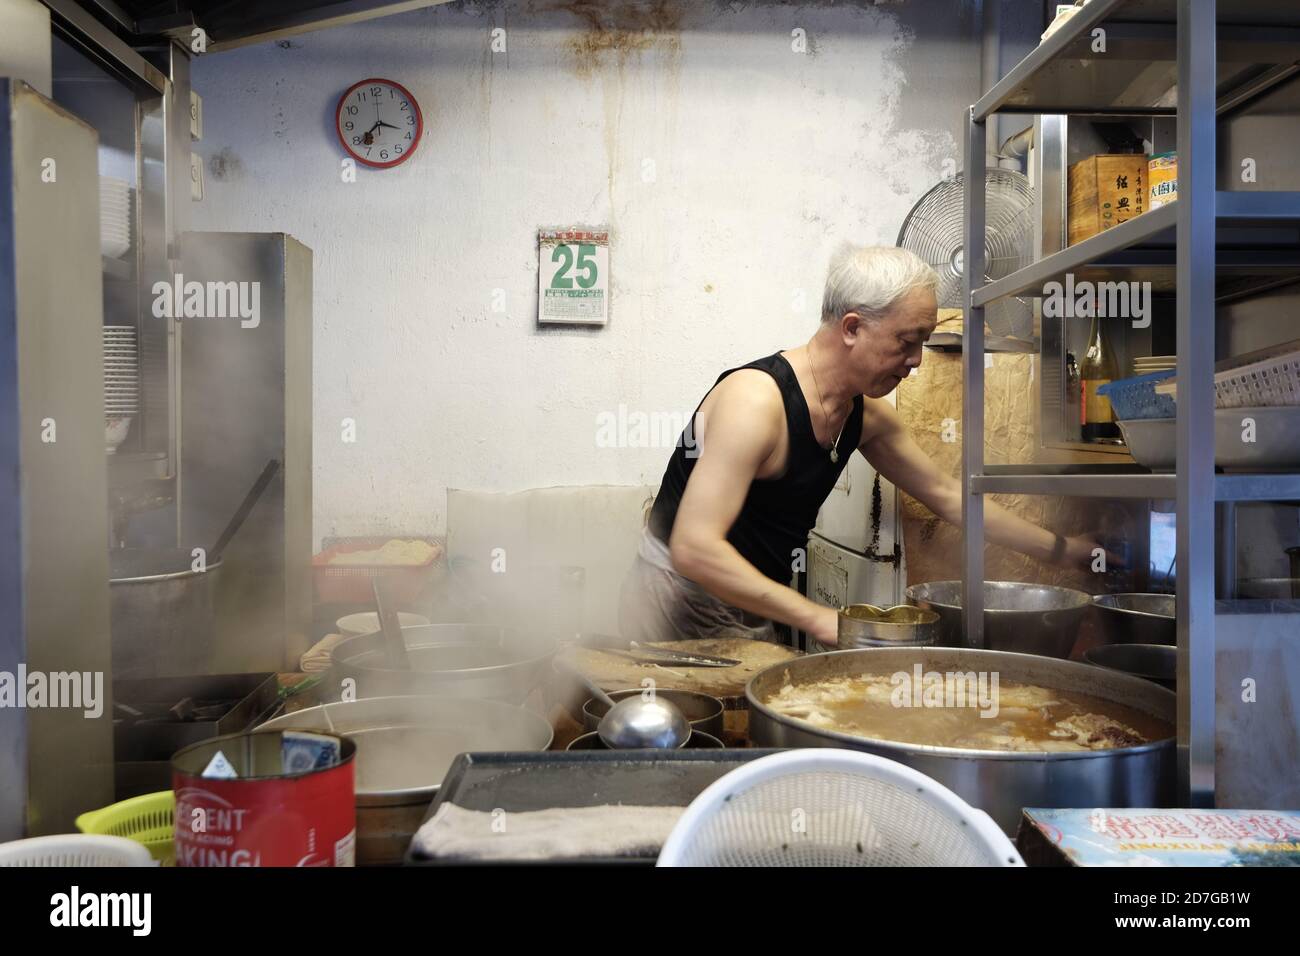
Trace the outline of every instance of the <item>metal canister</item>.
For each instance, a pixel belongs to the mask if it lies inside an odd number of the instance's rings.
[[[899,605],[885,610],[869,604],[854,604],[839,611],[837,632],[839,649],[877,647],[932,646],[940,635],[939,616],[935,611],[908,605]]]
[[[1176,152],[1166,152],[1150,156],[1148,163],[1149,209],[1154,209],[1177,200],[1177,187],[1178,181]]]
[[[177,866],[204,867],[245,866],[353,866],[355,861],[356,828],[354,742],[347,737],[324,735],[339,742],[339,760],[331,766],[295,773],[285,773],[282,758],[283,731],[277,730],[220,736],[181,749],[172,758],[172,778],[176,802],[174,828]],[[204,777],[204,771],[219,753],[224,757],[234,777]]]

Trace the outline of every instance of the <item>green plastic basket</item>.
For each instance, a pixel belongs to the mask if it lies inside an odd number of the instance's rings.
[[[138,796],[97,810],[85,812],[76,818],[75,824],[82,833],[124,837],[144,845],[154,859],[164,866],[174,866],[174,817],[175,801],[173,791],[169,790]]]

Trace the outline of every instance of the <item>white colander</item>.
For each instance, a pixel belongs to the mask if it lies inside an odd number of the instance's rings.
[[[148,848],[139,843],[119,836],[79,834],[61,834],[19,840],[0,844],[0,867],[145,867],[155,865]]]
[[[808,747],[754,759],[716,781],[691,803],[671,832],[658,858],[658,866],[1023,866],[1017,850],[992,819],[931,778],[894,760],[855,751]]]

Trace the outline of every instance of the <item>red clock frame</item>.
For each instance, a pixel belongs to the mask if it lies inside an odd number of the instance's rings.
[[[359,81],[348,88],[341,96],[336,107],[335,130],[342,147],[347,154],[362,164],[375,168],[383,169],[395,167],[411,157],[421,141],[423,130],[423,116],[417,100],[403,85],[392,80],[376,77],[371,77]],[[412,106],[416,120],[416,132],[409,149],[405,150],[399,158],[385,162],[374,161],[358,156],[347,142],[340,128],[342,111],[348,99],[358,88],[376,83],[388,85],[400,92]]]

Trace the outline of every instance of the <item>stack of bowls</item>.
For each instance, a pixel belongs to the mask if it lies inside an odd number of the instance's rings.
[[[1157,372],[1176,369],[1177,355],[1161,355],[1159,356],[1148,356],[1135,358],[1133,363],[1135,376],[1140,376]]]
[[[139,368],[137,334],[135,326],[110,326],[102,328],[104,360],[106,434],[106,451],[112,455],[126,438],[133,418],[139,411]]]
[[[126,181],[106,176],[100,176],[100,213],[101,255],[111,258],[118,258],[131,247],[130,216],[130,201],[131,187]]]

